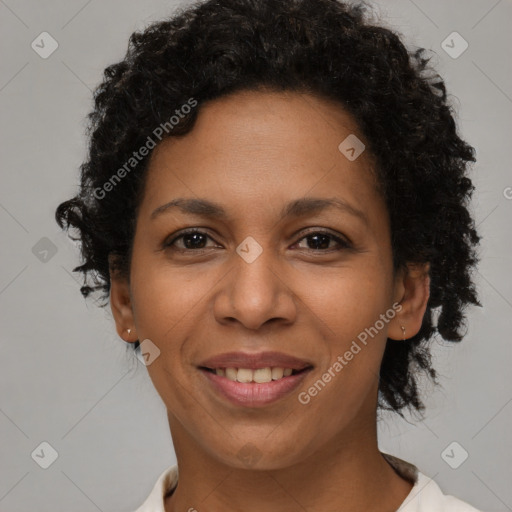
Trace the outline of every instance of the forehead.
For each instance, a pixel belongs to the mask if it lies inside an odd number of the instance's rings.
[[[365,151],[352,162],[340,151],[339,146],[348,137],[364,138],[354,119],[337,103],[306,94],[287,92],[242,91],[201,105],[194,128],[184,136],[165,139],[153,152],[149,163],[144,203],[149,207],[157,207],[177,197],[209,197],[217,203],[236,203],[236,212],[244,208],[242,201],[249,205],[259,202],[260,206],[269,205],[272,199],[281,200],[310,196],[339,196],[361,205],[376,200],[377,193],[371,156]]]

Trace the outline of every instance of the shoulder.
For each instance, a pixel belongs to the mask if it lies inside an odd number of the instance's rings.
[[[428,477],[422,473],[418,471],[417,481],[407,498],[397,512],[481,512],[469,504],[458,498],[448,494],[444,494],[440,487],[433,479]]]
[[[173,491],[177,484],[178,480],[178,465],[174,465],[167,468],[160,474],[149,495],[142,505],[134,511],[137,512],[165,512],[164,504],[165,502],[165,496]]]
[[[413,483],[413,487],[397,512],[481,512],[467,503],[449,494],[444,494],[438,484],[431,478],[419,471],[417,467],[408,462],[386,453],[382,453],[384,457],[401,476]]]

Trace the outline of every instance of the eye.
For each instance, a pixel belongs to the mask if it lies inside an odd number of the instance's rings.
[[[310,250],[314,252],[330,252],[350,248],[351,244],[346,240],[327,231],[312,231],[301,238],[294,245],[300,244],[304,239],[308,247],[298,247],[300,248]],[[196,228],[192,228],[182,232],[170,240],[163,243],[163,248],[171,247],[179,251],[185,252],[190,251],[200,251],[209,248],[205,245],[209,239],[214,240],[206,233]],[[331,242],[338,244],[334,248],[330,247]],[[182,242],[183,246],[181,246],[176,242]]]
[[[298,241],[297,244],[298,244],[305,239],[308,246],[312,245],[314,247],[304,247],[307,249],[317,252],[328,252],[345,249],[351,247],[350,243],[344,239],[327,231],[312,231]],[[334,241],[338,246],[333,248],[329,247],[330,243]]]
[[[174,247],[178,250],[184,251],[191,250],[201,250],[206,248],[205,244],[208,239],[212,240],[208,234],[204,232],[194,228],[182,232],[177,236],[173,238],[169,241],[164,242],[164,247]],[[176,245],[176,241],[182,241],[184,246],[182,247]]]

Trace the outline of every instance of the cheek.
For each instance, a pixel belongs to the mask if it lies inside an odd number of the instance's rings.
[[[139,332],[147,337],[155,336],[155,341],[166,342],[174,338],[178,339],[194,315],[194,308],[200,309],[203,305],[202,300],[206,300],[206,295],[212,284],[207,275],[199,270],[192,271],[154,263],[145,265],[142,260],[139,265],[134,258],[132,277],[132,290],[135,314]]]
[[[385,299],[376,294],[376,283],[360,281],[352,283],[348,278],[341,286],[332,286],[329,302],[324,300],[323,307],[318,309],[318,315],[322,320],[325,343],[319,352],[325,351],[328,357],[324,358],[322,367],[317,369],[314,377],[298,390],[297,407],[303,411],[302,417],[306,419],[306,424],[301,424],[302,428],[309,431],[312,436],[310,440],[311,450],[317,446],[317,440],[315,435],[317,418],[322,418],[322,429],[326,435],[334,434],[344,429],[358,418],[371,418],[376,404],[380,366],[387,339],[386,328],[373,330],[382,313],[386,310]],[[304,439],[309,437],[303,433]]]
[[[391,282],[389,270],[377,262],[373,265],[369,263],[358,268],[342,269],[337,276],[323,282],[321,289],[309,286],[308,305],[316,317],[324,335],[324,350],[329,354],[317,376],[321,380],[311,392],[306,391],[318,407],[325,407],[327,403],[339,408],[341,396],[353,405],[347,408],[352,411],[378,380],[379,369],[387,339],[387,329],[389,321],[394,317],[394,310],[390,309]],[[312,397],[322,395],[320,400]]]
[[[174,409],[185,411],[194,405],[188,398],[188,392],[181,386],[191,380],[191,367],[184,363],[189,359],[184,353],[190,346],[189,339],[196,339],[193,335],[201,327],[198,318],[203,317],[208,293],[215,281],[197,271],[178,269],[170,266],[148,262],[138,259],[134,256],[132,266],[132,294],[135,319],[139,340],[149,339],[160,349],[160,355],[146,368],[156,390],[166,404]]]
[[[337,269],[336,273],[313,279],[304,279],[302,287],[307,300],[304,301],[326,327],[326,332],[331,342],[331,346],[337,355],[346,348],[362,332],[373,325],[386,310],[389,306],[389,299],[392,293],[389,269],[385,268],[378,262],[373,263],[367,260],[363,263],[344,268]],[[386,329],[382,329],[385,338]]]

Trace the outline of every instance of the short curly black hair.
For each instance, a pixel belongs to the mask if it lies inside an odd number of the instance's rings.
[[[83,262],[73,270],[84,274],[83,296],[100,289],[106,306],[110,288],[109,254],[118,257],[111,269],[128,276],[135,222],[144,188],[144,177],[151,151],[134,161],[134,151],[150,144],[149,139],[179,136],[192,131],[201,103],[242,90],[296,91],[335,101],[353,116],[365,137],[368,151],[374,156],[379,183],[389,211],[394,270],[411,263],[430,263],[430,296],[420,332],[403,343],[388,339],[380,371],[378,407],[400,413],[404,407],[421,412],[425,407],[419,396],[416,377],[421,370],[437,383],[428,343],[437,333],[448,342],[462,340],[466,305],[480,305],[471,275],[478,260],[476,250],[479,240],[468,206],[474,188],[467,174],[468,162],[475,162],[474,149],[459,137],[443,80],[432,68],[423,48],[407,51],[399,34],[371,20],[367,3],[350,4],[335,0],[208,0],[183,7],[172,16],[131,35],[125,59],[106,68],[103,81],[94,92],[95,109],[88,116],[89,157],[81,166],[81,187],[76,196],[58,205],[55,218],[62,229],[75,228]],[[196,100],[196,108],[180,108]],[[123,178],[112,182],[114,170]]]

